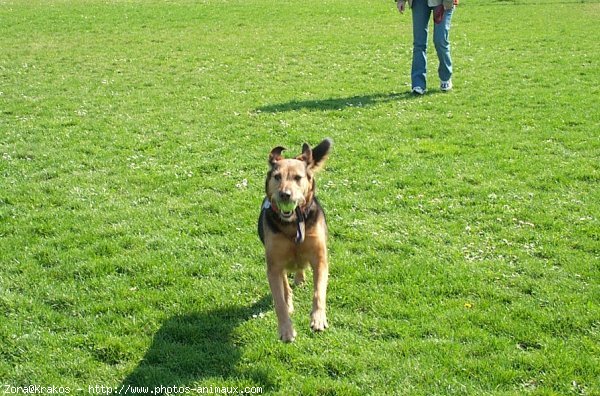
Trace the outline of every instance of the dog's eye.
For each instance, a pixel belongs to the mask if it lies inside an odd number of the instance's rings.
[[[296,182],[300,182],[302,180],[302,176],[298,175],[297,174],[294,178],[294,179]]]
[[[277,181],[281,181],[281,175],[279,174],[277,174],[272,177]]]

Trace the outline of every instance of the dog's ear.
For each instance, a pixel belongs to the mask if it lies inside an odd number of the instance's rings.
[[[311,157],[309,162],[308,160],[309,167],[311,170],[316,171],[322,168],[328,156],[331,147],[333,143],[331,139],[327,138],[317,145],[311,152]]]
[[[277,161],[279,161],[283,159],[282,152],[287,149],[283,147],[279,146],[272,149],[269,156],[269,163],[272,167]]]
[[[304,143],[302,147],[302,154],[296,157],[296,159],[302,161],[306,162],[309,167],[312,162],[312,157],[313,159],[312,150],[308,143]]]

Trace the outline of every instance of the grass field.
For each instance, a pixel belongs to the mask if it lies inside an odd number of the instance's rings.
[[[0,0],[0,394],[28,385],[65,387],[76,393],[132,387],[158,387],[233,387],[282,395],[600,395],[600,50],[598,45],[599,1],[463,0],[453,19],[454,92],[443,94],[437,90],[437,58],[430,47],[429,94],[410,97],[411,14],[399,15],[392,1],[154,0]],[[255,233],[270,148],[283,144],[295,155],[305,140],[315,145],[326,136],[335,141],[332,155],[319,180],[319,197],[327,213],[330,232],[329,330],[315,335],[308,329],[312,285],[295,290],[297,342],[280,344],[265,272],[263,249]]]

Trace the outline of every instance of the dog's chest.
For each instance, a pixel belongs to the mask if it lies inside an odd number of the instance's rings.
[[[273,236],[267,245],[267,250],[272,257],[276,258],[277,264],[284,267],[288,270],[297,270],[306,268],[314,255],[314,250],[312,246],[310,238],[308,238],[302,243],[295,243],[291,237],[286,233],[283,232]]]

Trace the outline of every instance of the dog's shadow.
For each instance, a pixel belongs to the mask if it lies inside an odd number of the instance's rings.
[[[409,92],[403,93],[382,93],[367,95],[359,95],[348,97],[300,101],[293,100],[288,102],[258,107],[255,111],[262,112],[272,113],[305,110],[314,111],[325,111],[340,110],[352,107],[356,108],[365,107],[387,102],[403,100],[415,98],[413,94]]]
[[[167,387],[192,387],[203,382],[209,382],[216,387],[228,385],[240,380],[265,389],[273,388],[266,373],[256,371],[239,373],[235,367],[241,356],[241,351],[232,338],[232,333],[235,328],[252,317],[272,308],[270,295],[265,297],[248,307],[230,307],[212,310],[206,312],[181,315],[168,319],[154,336],[152,344],[140,363],[123,381],[119,389],[132,389],[141,390],[145,388],[154,394],[166,393]]]

